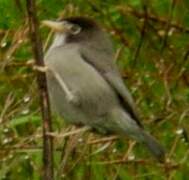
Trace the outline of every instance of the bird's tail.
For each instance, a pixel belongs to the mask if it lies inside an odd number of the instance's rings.
[[[142,128],[141,131],[141,137],[144,137],[140,139],[142,143],[146,145],[146,146],[154,157],[160,162],[164,162],[165,160],[165,150],[161,144],[151,135],[147,132],[145,132]]]
[[[113,116],[114,124],[116,121],[116,126],[115,124],[114,128],[118,129],[116,131],[123,135],[127,135],[131,137],[137,141],[145,145],[149,150],[154,157],[160,162],[164,162],[165,160],[165,151],[163,147],[156,139],[137,124],[126,112],[120,109],[115,109],[117,110],[111,112],[113,112]],[[117,125],[117,128],[116,127]]]

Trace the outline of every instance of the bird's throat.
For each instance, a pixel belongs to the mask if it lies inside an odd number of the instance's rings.
[[[66,41],[66,35],[64,34],[56,34],[54,38],[53,42],[50,48],[51,49],[56,47],[65,45]]]

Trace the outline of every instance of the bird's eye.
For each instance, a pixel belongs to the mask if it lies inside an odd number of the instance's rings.
[[[70,28],[70,32],[75,35],[80,33],[81,31],[81,27],[77,25],[72,25]]]

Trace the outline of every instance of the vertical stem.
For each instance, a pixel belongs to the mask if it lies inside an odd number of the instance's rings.
[[[39,89],[41,108],[41,110],[43,122],[43,179],[46,180],[52,180],[53,178],[53,141],[52,137],[48,136],[47,133],[52,131],[51,115],[50,110],[49,98],[47,88],[47,83],[46,76],[44,72],[39,72],[38,70],[37,75],[37,80]],[[43,55],[41,38],[39,34],[38,22],[36,14],[36,11],[35,0],[26,0],[26,2],[28,17],[29,22],[31,39],[36,66],[44,66]]]

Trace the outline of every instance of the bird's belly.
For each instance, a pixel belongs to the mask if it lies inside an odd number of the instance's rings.
[[[59,72],[60,76],[66,85],[71,94],[77,99],[76,103],[69,100],[61,86],[54,77],[50,73],[48,76],[48,85],[50,93],[51,100],[56,110],[62,116],[67,120],[71,122],[78,123],[90,124],[91,125],[101,119],[104,118],[114,105],[115,106],[118,102],[118,101],[113,89],[111,87],[101,75],[94,69],[89,65],[85,63],[81,62],[75,62],[74,67],[68,63],[65,63],[65,65],[62,65],[61,70],[57,67],[56,71]]]

